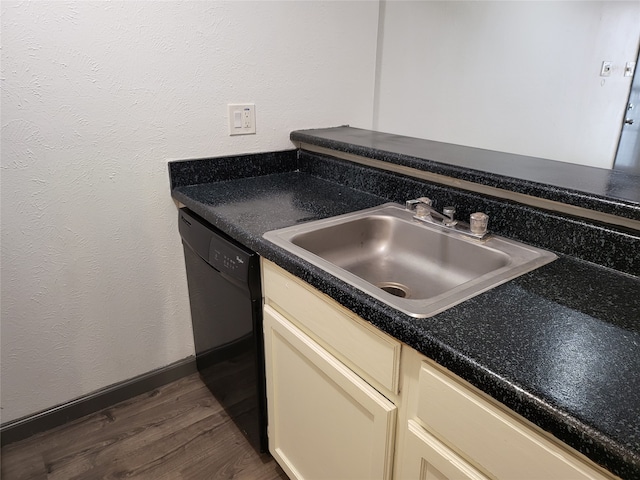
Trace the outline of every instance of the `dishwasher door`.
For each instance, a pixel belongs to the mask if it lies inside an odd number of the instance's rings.
[[[259,259],[257,255],[244,247],[230,242],[229,238],[189,212],[181,212],[181,223],[186,221],[190,224],[181,226],[195,346],[197,367],[204,382],[257,451],[264,452],[268,449],[266,434],[266,403],[262,325],[261,294],[259,288]]]

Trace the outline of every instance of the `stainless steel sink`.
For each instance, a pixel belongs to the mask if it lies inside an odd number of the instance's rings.
[[[328,272],[404,313],[419,318],[432,316],[478,294],[554,260],[556,256],[552,253],[511,240],[493,235],[483,240],[466,237],[448,229],[414,220],[412,213],[399,205],[392,203],[348,214],[272,231],[265,233],[264,238]]]

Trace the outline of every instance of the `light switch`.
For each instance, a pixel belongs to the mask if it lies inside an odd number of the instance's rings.
[[[255,104],[228,104],[229,135],[236,135],[255,134],[256,132],[255,109]]]

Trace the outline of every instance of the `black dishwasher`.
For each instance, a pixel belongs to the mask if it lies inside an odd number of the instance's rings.
[[[257,451],[267,452],[267,425],[260,275],[259,256],[214,227],[185,207],[179,210],[179,228],[184,250],[196,356],[197,367],[204,382]]]

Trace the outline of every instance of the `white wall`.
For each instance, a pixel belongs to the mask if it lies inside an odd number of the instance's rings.
[[[293,148],[287,137],[292,129],[345,124],[371,129],[378,8],[377,2],[55,2],[2,2],[2,25],[1,350],[2,423],[30,414],[194,354],[182,253],[176,223],[177,212],[169,191],[166,160]],[[226,103],[256,102],[257,136],[228,137]]]
[[[631,81],[621,73],[626,61],[635,61],[640,35],[640,3],[607,1],[531,2],[384,1],[381,29],[374,129],[416,137],[608,168],[613,162]],[[613,74],[605,79],[599,76],[602,60],[611,60],[614,64]]]

